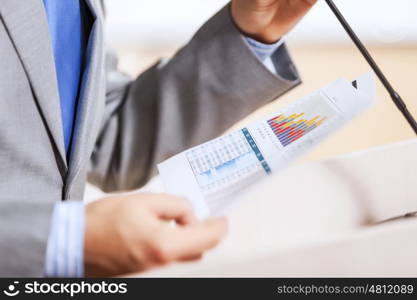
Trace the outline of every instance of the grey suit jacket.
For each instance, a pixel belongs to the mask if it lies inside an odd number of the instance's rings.
[[[283,94],[298,83],[298,76],[285,47],[281,47],[272,58],[276,67],[287,79],[274,75],[265,68],[247,45],[231,20],[228,7],[224,8],[201,28],[187,45],[183,48],[164,66],[157,63],[133,81],[117,71],[117,60],[106,53],[103,38],[103,13],[100,1],[86,0],[95,19],[88,46],[88,62],[82,85],[71,158],[68,164],[65,156],[58,90],[51,44],[42,0],[0,0],[0,276],[42,276],[52,209],[56,201],[81,201],[87,179],[107,192],[136,189],[144,184],[154,174],[156,163],[191,146],[216,136],[250,112]]]

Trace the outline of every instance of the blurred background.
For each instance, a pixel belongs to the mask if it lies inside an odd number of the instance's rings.
[[[223,0],[155,0],[151,1],[139,0],[107,0],[107,44],[118,52],[120,59],[120,69],[135,77],[161,57],[170,57],[191,38],[193,34],[203,23],[229,1]],[[358,34],[368,46],[375,58],[397,90],[403,97],[412,113],[417,117],[417,0],[334,0]],[[324,2],[320,1],[308,15],[286,38],[292,54],[303,80],[303,84],[278,100],[252,114],[236,126],[252,121],[274,111],[340,77],[352,79],[370,69],[351,42]],[[331,157],[354,151],[413,138],[413,134],[380,84],[378,90],[378,104],[373,109],[352,122],[346,127],[301,160],[303,162]],[[86,198],[98,196],[97,192],[89,187]],[[156,181],[154,190],[159,188],[159,183]]]

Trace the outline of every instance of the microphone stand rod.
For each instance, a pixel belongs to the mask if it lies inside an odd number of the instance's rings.
[[[364,57],[375,73],[386,89],[390,95],[392,100],[403,115],[417,136],[417,123],[409,111],[406,105],[398,93],[394,89],[391,84],[381,70],[364,45],[360,40],[340,11],[332,0],[326,0],[328,5],[335,15],[347,33],[361,53]]]

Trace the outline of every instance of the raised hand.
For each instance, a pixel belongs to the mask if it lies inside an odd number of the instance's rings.
[[[255,39],[265,43],[273,43],[277,41],[294,27],[306,13],[307,13],[318,0],[232,0],[231,10],[232,16],[236,24],[243,33]]]

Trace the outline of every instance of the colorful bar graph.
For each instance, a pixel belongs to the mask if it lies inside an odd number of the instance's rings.
[[[302,113],[297,114],[293,114],[289,116],[281,115],[267,121],[272,130],[279,140],[284,147],[289,145],[295,141],[299,139],[305,135],[309,132],[323,124],[326,121],[327,117],[319,115],[315,116],[311,119],[301,118],[306,114]]]

